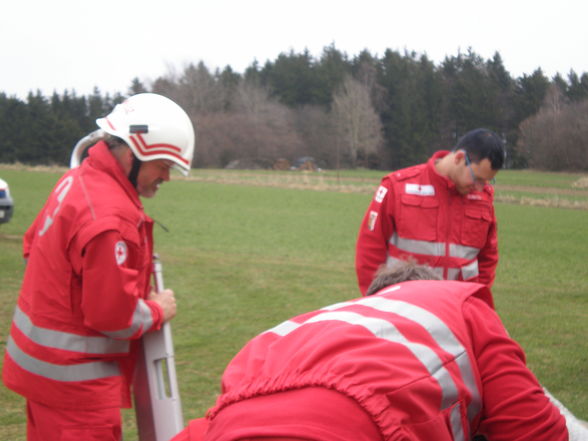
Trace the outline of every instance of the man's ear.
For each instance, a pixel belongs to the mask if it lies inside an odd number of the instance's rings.
[[[463,161],[465,161],[466,154],[465,153],[463,150],[457,150],[455,153],[454,157],[454,161],[456,165],[460,164]]]
[[[128,147],[125,151],[125,157],[129,164],[132,164],[134,154],[133,156],[133,154],[132,150],[129,148]]]

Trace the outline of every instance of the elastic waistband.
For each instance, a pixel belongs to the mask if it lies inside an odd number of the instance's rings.
[[[378,441],[382,439],[378,428],[363,408],[355,401],[339,392],[319,387],[311,387],[256,397],[234,403],[221,410],[211,422],[204,440],[229,441],[259,437],[284,437],[308,439],[319,441]]]

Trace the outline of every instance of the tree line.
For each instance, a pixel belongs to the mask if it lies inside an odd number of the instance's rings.
[[[105,115],[126,96],[142,92],[155,92],[171,98],[183,107],[193,120],[196,131],[196,154],[193,167],[224,167],[239,161],[249,166],[270,167],[282,158],[290,161],[303,156],[313,157],[319,166],[326,168],[368,167],[390,170],[425,161],[434,150],[451,148],[459,136],[476,127],[486,127],[499,133],[507,144],[509,167],[531,167],[550,170],[588,170],[588,74],[570,73],[547,78],[541,69],[514,79],[506,69],[499,53],[486,60],[471,50],[447,57],[437,65],[421,53],[387,50],[380,58],[366,50],[351,58],[332,45],[324,48],[320,57],[312,57],[308,51],[283,53],[261,66],[256,60],[240,74],[229,66],[212,71],[201,62],[187,64],[180,69],[172,68],[165,74],[149,82],[134,78],[125,94],[103,95],[97,87],[89,96],[80,96],[73,90],[47,96],[31,91],[25,101],[0,92],[0,162],[19,162],[31,164],[67,164],[71,150],[77,141],[96,128],[95,119]]]

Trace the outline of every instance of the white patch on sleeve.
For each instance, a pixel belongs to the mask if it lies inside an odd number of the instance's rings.
[[[387,188],[383,186],[379,186],[378,190],[376,192],[375,197],[375,201],[379,203],[381,203],[386,195],[388,190]]]
[[[114,251],[115,257],[115,259],[118,265],[122,265],[126,260],[128,255],[128,251],[126,243],[123,241],[118,241],[115,245]]]
[[[368,219],[368,227],[370,231],[374,231],[376,223],[378,217],[378,213],[375,211],[370,211]]]
[[[435,196],[435,188],[431,185],[423,185],[406,183],[405,186],[405,193],[408,194],[424,196]]]

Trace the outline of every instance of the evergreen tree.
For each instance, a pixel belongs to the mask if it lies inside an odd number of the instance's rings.
[[[449,119],[452,123],[456,139],[473,128],[480,127],[495,128],[497,122],[493,107],[494,103],[490,91],[489,83],[484,62],[482,58],[470,49],[466,55],[460,53],[455,57],[445,60],[443,66],[447,79],[446,83],[448,88],[446,96],[449,101],[448,109],[449,113]]]
[[[321,93],[317,94],[316,100],[315,104],[326,106],[330,106],[333,95],[337,88],[341,85],[346,74],[350,73],[351,67],[346,54],[341,52],[335,48],[334,44],[324,48],[321,58],[315,66],[317,78],[319,85],[319,89]]]
[[[511,104],[514,92],[514,82],[504,66],[500,55],[497,51],[491,60],[486,62],[486,68],[488,85],[490,94],[489,99],[488,106],[492,107],[492,113],[487,124],[493,126],[498,133],[506,133],[509,129],[510,124],[514,114],[512,110]]]
[[[49,135],[53,126],[53,122],[49,105],[47,100],[38,89],[36,93],[30,92],[27,97],[27,115],[25,121],[20,122],[27,128],[29,135],[26,143],[20,144],[18,152],[18,160],[25,163],[34,164],[50,163],[54,161],[54,153],[52,150],[54,146],[49,147],[44,138]]]
[[[550,84],[549,80],[543,73],[541,69],[537,69],[530,75],[523,74],[523,76],[515,80],[513,104],[514,112],[514,126],[517,127],[523,120],[537,112],[540,108]]]
[[[435,150],[451,147],[460,135],[474,127],[487,127],[504,136],[507,142],[509,166],[524,167],[531,154],[523,148],[514,150],[520,133],[525,129],[525,146],[531,145],[535,133],[542,133],[543,140],[551,139],[556,130],[569,141],[561,152],[566,155],[565,161],[554,157],[551,162],[561,169],[572,165],[577,154],[575,147],[583,142],[581,132],[572,127],[586,122],[576,113],[584,111],[588,97],[588,74],[571,71],[565,77],[559,74],[548,80],[540,69],[529,75],[511,78],[498,51],[487,61],[471,50],[448,57],[437,67],[426,56],[407,51],[400,53],[387,49],[381,59],[365,50],[352,60],[332,44],[324,49],[317,61],[307,51],[283,53],[261,66],[255,59],[242,76],[229,66],[211,73],[202,62],[188,64],[180,73],[173,70],[151,83],[151,91],[169,97],[185,109],[208,140],[200,146],[210,157],[198,156],[201,165],[224,164],[244,153],[269,157],[294,155],[301,152],[323,159],[333,165],[336,157],[337,131],[342,134],[340,121],[333,118],[333,96],[338,95],[340,111],[352,95],[339,92],[346,76],[361,91],[363,108],[368,95],[375,127],[380,121],[383,131],[383,148],[369,165],[384,168],[397,168],[422,162]],[[66,164],[72,147],[79,139],[97,128],[94,120],[105,115],[125,98],[119,93],[110,96],[95,88],[89,96],[77,96],[74,89],[44,97],[39,91],[30,93],[24,101],[0,92],[0,161],[13,162]],[[136,76],[126,92],[130,95],[149,91]],[[349,144],[355,152],[366,150],[364,143],[353,140]],[[549,132],[538,130],[552,122],[557,115],[557,125]],[[544,143],[544,152],[551,146]],[[534,164],[539,156],[535,151]]]
[[[104,116],[108,113],[110,105],[101,94],[99,88],[94,88],[93,93],[88,98],[88,116],[91,121]],[[96,128],[94,123],[92,127]],[[90,127],[86,128],[90,131]]]
[[[253,63],[245,69],[245,71],[243,75],[243,79],[247,82],[251,82],[259,85],[262,83],[262,79],[261,70],[259,66],[259,62],[255,59],[254,59]]]
[[[234,101],[237,88],[239,85],[241,80],[241,76],[233,70],[230,66],[226,66],[222,72],[216,74],[216,80],[218,84],[219,90],[222,96],[222,102],[223,100],[222,108],[226,111],[230,110]]]
[[[427,159],[438,139],[441,104],[441,80],[435,72],[433,64],[424,55],[417,59],[416,53],[405,52],[403,56],[396,52],[387,50],[381,63],[380,84],[386,91],[384,105],[381,115],[386,141],[387,157],[384,165],[390,168],[398,168],[421,162]]]
[[[22,146],[26,146],[33,134],[25,128],[28,121],[28,109],[26,103],[15,97],[9,97],[4,93],[0,93],[0,162],[7,163],[13,163],[21,160],[20,155],[22,152]]]
[[[567,96],[572,102],[579,102],[585,100],[588,96],[588,74],[584,73],[580,78],[572,69],[568,75],[568,79]]]
[[[136,95],[134,94],[144,93],[148,92],[147,88],[145,87],[138,77],[134,77],[132,81],[128,91],[129,96]]]
[[[293,107],[301,106],[309,104],[325,104],[325,96],[320,87],[321,83],[314,65],[314,61],[306,49],[302,54],[296,54],[291,50],[289,54],[281,53],[274,63],[267,62],[261,72],[262,84],[268,87],[272,93],[279,101],[288,106]]]

